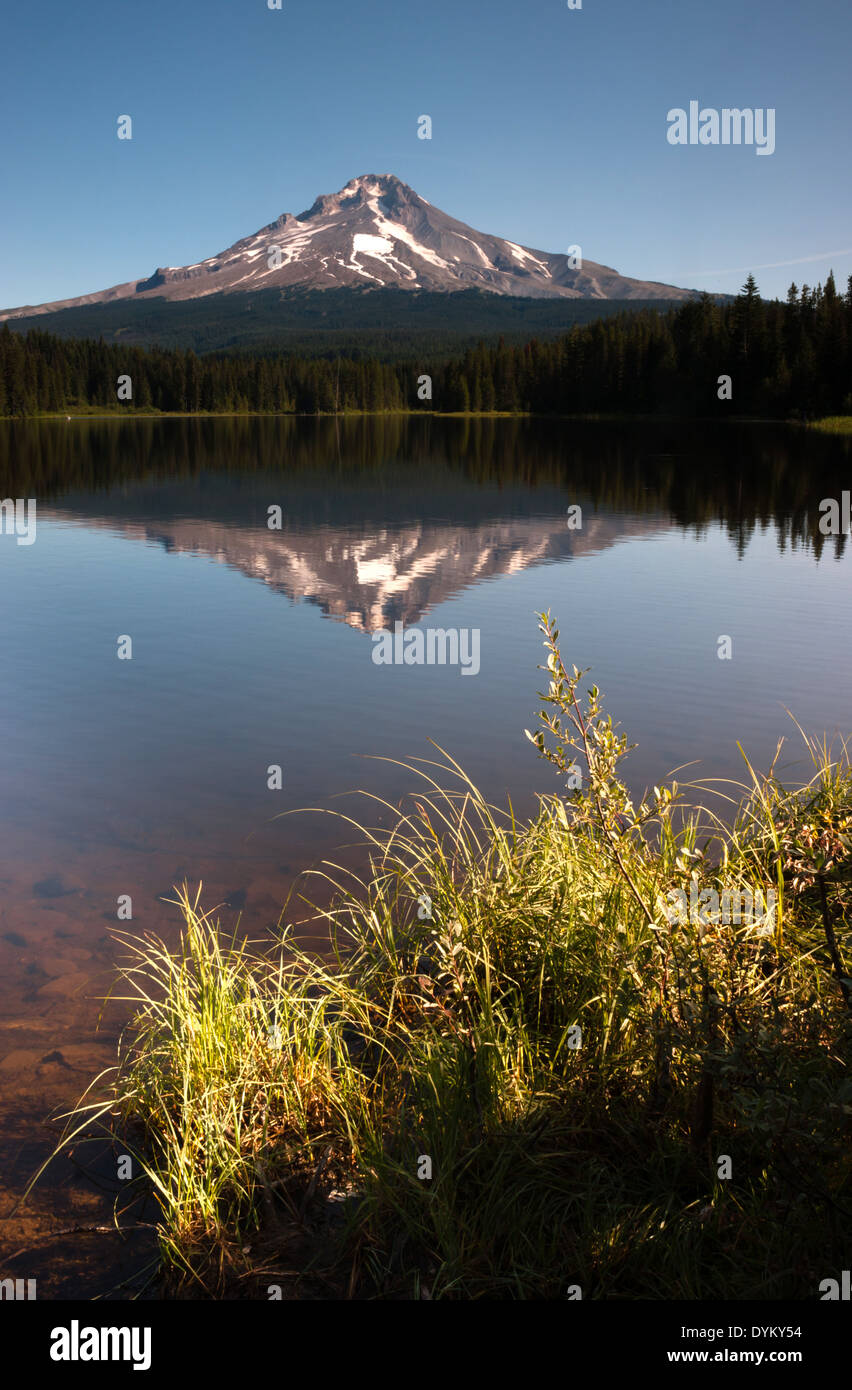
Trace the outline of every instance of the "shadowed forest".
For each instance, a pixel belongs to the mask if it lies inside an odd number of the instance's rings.
[[[552,341],[480,343],[451,359],[425,349],[403,361],[386,361],[380,334],[361,346],[374,355],[364,361],[330,351],[320,358],[299,353],[197,355],[191,350],[144,349],[90,340],[66,340],[32,328],[26,334],[0,329],[0,415],[23,418],[45,413],[89,408],[173,412],[245,412],[311,414],[352,411],[525,412],[537,414],[610,413],[797,418],[852,412],[852,279],[841,297],[830,274],[824,286],[791,285],[786,302],[762,300],[751,275],[736,300],[723,305],[706,294],[664,314],[644,309],[577,326]]]

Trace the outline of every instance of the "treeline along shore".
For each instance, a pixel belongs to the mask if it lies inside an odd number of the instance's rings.
[[[720,303],[706,294],[661,314],[647,309],[579,325],[552,341],[480,343],[457,357],[431,359],[428,350],[405,361],[386,361],[377,335],[371,358],[358,360],[331,351],[322,357],[285,353],[222,353],[200,356],[189,350],[130,347],[91,340],[63,339],[34,328],[20,334],[5,324],[0,332],[0,416],[18,418],[82,409],[169,412],[318,414],[353,411],[522,412],[537,414],[607,413],[796,418],[852,413],[852,276],[842,296],[830,274],[824,287],[790,286],[786,302],[762,300],[752,276],[734,302]]]

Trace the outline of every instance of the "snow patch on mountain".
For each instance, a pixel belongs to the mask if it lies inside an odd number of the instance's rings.
[[[389,234],[396,240],[403,242],[416,255],[433,265],[442,269],[448,270],[452,268],[449,263],[427,247],[420,244],[406,228],[398,224],[394,224],[387,221],[379,215],[377,225],[382,234]]]
[[[384,237],[358,233],[353,236],[353,250],[356,254],[361,251],[369,253],[376,253],[389,252],[393,250],[394,243]]]
[[[485,265],[493,269],[493,264],[490,259],[486,256],[482,249],[476,242],[460,233],[455,233],[462,239],[469,242],[473,247],[475,251]],[[457,255],[452,258],[458,260]]]
[[[552,278],[550,269],[544,263],[522,247],[516,244],[506,241],[505,243],[510,249],[515,258],[521,262],[530,261],[534,263],[543,273]]]

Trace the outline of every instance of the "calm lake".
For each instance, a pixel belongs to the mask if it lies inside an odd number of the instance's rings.
[[[850,552],[845,540],[819,534],[819,501],[851,487],[849,443],[785,426],[379,418],[354,420],[64,421],[0,425],[0,497],[37,499],[35,543],[0,534],[0,1071],[4,1128],[0,1145],[0,1274],[39,1276],[39,1297],[91,1296],[111,1288],[133,1262],[109,1235],[70,1245],[50,1240],[52,1230],[110,1219],[109,1161],[99,1185],[63,1162],[20,1212],[11,1207],[56,1138],[42,1123],[51,1108],[71,1106],[97,1071],[111,1064],[122,1005],[98,1003],[113,978],[115,929],[175,936],[177,911],[163,902],[177,882],[204,883],[203,902],[256,937],[276,923],[294,878],[357,837],[343,820],[305,808],[330,808],[370,823],[389,824],[392,812],[355,795],[361,788],[395,805],[418,781],[392,761],[439,757],[430,738],[456,758],[490,799],[527,815],[557,781],[526,739],[545,681],[536,613],[549,607],[559,621],[564,661],[586,668],[636,748],[624,769],[636,792],[689,762],[677,780],[745,777],[738,740],[756,765],[768,767],[780,736],[788,737],[777,768],[793,781],[809,772],[788,708],[810,733],[850,734]],[[373,635],[395,626],[462,634],[456,664],[379,664]],[[132,898],[132,922],[117,921],[117,901]]]

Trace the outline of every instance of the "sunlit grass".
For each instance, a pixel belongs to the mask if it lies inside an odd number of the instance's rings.
[[[825,433],[836,434],[852,434],[852,416],[832,416],[808,422],[808,427]]]
[[[737,804],[727,817],[683,805],[678,785],[656,788],[635,808],[617,774],[626,747],[601,714],[594,689],[583,707],[558,654],[558,633],[545,618],[552,716],[541,715],[558,751],[532,740],[558,766],[566,748],[580,749],[584,789],[542,798],[528,824],[490,806],[449,756],[412,766],[423,788],[390,831],[363,830],[367,867],[361,879],[331,864],[319,871],[331,905],[313,908],[314,928],[327,928],[328,950],[309,949],[296,938],[288,903],[279,940],[251,945],[225,934],[185,885],[175,899],[184,925],[179,949],[125,935],[124,996],[135,1004],[110,1105],[76,1111],[71,1126],[108,1118],[131,1140],[160,1205],[163,1267],[169,1287],[222,1295],[259,1268],[309,1285],[313,1269],[336,1296],[552,1298],[579,1284],[585,1298],[808,1298],[843,1257],[852,1198],[847,1148],[852,1102],[848,976],[852,778],[847,751],[809,742],[815,778],[792,792],[747,766],[744,786],[703,789]],[[669,892],[697,890],[776,892],[772,923],[672,922],[664,911]],[[351,1199],[330,1247],[313,1217],[332,1186]],[[732,1176],[719,1178],[720,1155],[731,1157]]]

